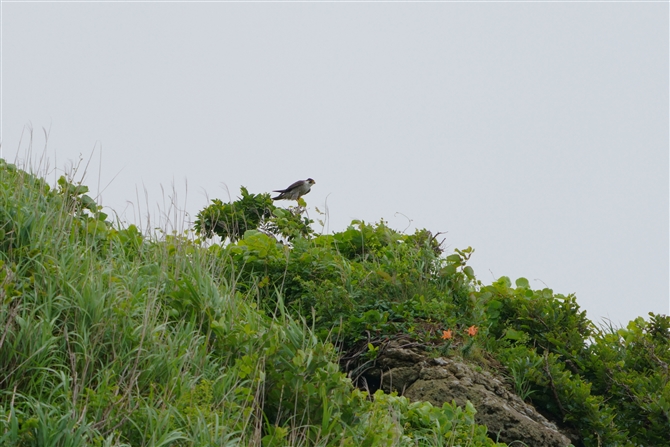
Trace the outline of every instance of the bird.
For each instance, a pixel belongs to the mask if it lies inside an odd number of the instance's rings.
[[[274,190],[272,191],[281,193],[276,197],[272,198],[272,200],[298,200],[302,196],[310,192],[311,187],[316,183],[312,178],[308,178],[305,180],[300,180],[295,182],[285,189],[281,190]]]

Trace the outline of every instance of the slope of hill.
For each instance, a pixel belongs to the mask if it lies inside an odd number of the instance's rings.
[[[384,393],[382,381],[373,384],[371,371],[384,371],[384,349],[391,341],[420,346],[429,358],[458,359],[476,368],[507,377],[508,388],[565,429],[576,445],[669,445],[670,384],[668,375],[670,320],[661,314],[635,320],[625,329],[595,327],[581,312],[574,297],[554,294],[550,289],[531,290],[523,277],[513,284],[506,278],[484,286],[466,264],[473,251],[469,248],[444,256],[435,236],[425,229],[407,236],[384,225],[355,222],[343,232],[315,236],[302,208],[276,208],[267,194],[251,194],[243,188],[241,198],[233,203],[215,201],[201,212],[195,227],[201,240],[178,234],[144,235],[135,227],[115,224],[86,193],[88,188],[61,178],[56,187],[0,159],[0,445],[84,446],[319,445],[381,446],[392,445],[498,445],[476,421],[472,404],[439,406]],[[216,233],[224,244],[202,243]]]

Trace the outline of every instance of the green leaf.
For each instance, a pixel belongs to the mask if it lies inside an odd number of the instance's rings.
[[[474,279],[475,277],[474,271],[471,266],[467,266],[465,267],[464,267],[463,271],[468,278],[470,279]]]
[[[73,192],[74,195],[79,195],[87,193],[89,190],[90,189],[86,186],[84,185],[81,185],[74,187]]]
[[[97,211],[97,204],[92,198],[87,195],[83,195],[81,198],[82,203],[84,208],[88,209],[93,212]]]
[[[523,331],[518,331],[514,329],[510,328],[509,328],[505,331],[505,335],[504,338],[507,339],[518,341],[523,339],[526,335]]]
[[[456,266],[452,264],[450,264],[441,269],[441,271],[440,271],[442,275],[451,276],[455,274],[456,272]]]
[[[526,278],[520,277],[515,282],[517,288],[529,288],[529,282]]]
[[[460,265],[461,265],[462,262],[461,257],[459,254],[453,254],[448,256],[447,257],[447,261],[453,264]]]

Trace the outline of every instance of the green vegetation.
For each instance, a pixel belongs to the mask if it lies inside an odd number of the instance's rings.
[[[670,318],[660,315],[636,319],[624,329],[595,327],[579,309],[574,296],[557,295],[548,289],[532,290],[525,279],[482,285],[467,262],[473,251],[469,248],[445,255],[433,234],[424,229],[409,235],[392,230],[383,222],[372,224],[355,221],[343,232],[316,236],[304,214],[305,204],[286,209],[276,207],[266,194],[251,194],[242,187],[241,199],[227,204],[217,200],[200,212],[195,227],[200,240],[180,234],[144,235],[134,226],[116,225],[87,194],[87,188],[61,178],[54,189],[44,181],[0,160],[0,446],[185,446],[228,445],[289,446],[498,446],[474,420],[475,408],[446,404],[441,408],[376,391],[373,396],[356,388],[338,364],[341,353],[367,346],[366,360],[373,359],[382,340],[401,337],[423,344],[438,355],[461,356],[486,368],[498,367],[521,396],[554,419],[579,432],[586,446],[669,446],[670,384]],[[204,243],[217,234],[223,243]]]

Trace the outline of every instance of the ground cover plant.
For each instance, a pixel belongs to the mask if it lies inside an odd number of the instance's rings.
[[[305,321],[288,312],[280,291],[261,295],[262,286],[244,281],[244,273],[230,269],[231,258],[222,256],[220,247],[209,248],[180,235],[147,236],[132,225],[124,228],[114,223],[87,194],[87,188],[62,177],[54,188],[41,179],[0,160],[0,424],[0,446],[68,446],[341,445],[345,446],[408,445],[496,445],[473,420],[474,409],[446,405],[440,409],[424,403],[409,403],[405,398],[378,393],[374,398],[357,389],[339,369],[334,345],[316,336]],[[273,301],[272,313],[259,304]]]
[[[383,340],[404,337],[426,346],[437,355],[459,356],[506,374],[517,393],[559,422],[580,433],[583,445],[668,446],[670,402],[670,319],[660,314],[634,320],[625,328],[598,328],[585,317],[574,297],[530,288],[522,277],[514,284],[505,277],[487,286],[480,282],[467,264],[472,248],[445,253],[436,234],[424,229],[406,235],[380,223],[353,222],[349,228],[333,234],[315,234],[305,213],[306,203],[287,208],[276,207],[266,194],[253,194],[242,187],[240,199],[226,203],[216,199],[199,213],[193,232],[147,235],[134,226],[123,226],[102,211],[83,186],[63,176],[54,186],[0,159],[0,446],[164,446],[239,445],[290,446],[488,446],[497,445],[474,420],[474,408],[445,404],[442,408],[373,390],[373,396],[355,387],[338,363],[344,353],[354,350],[372,361]]]

